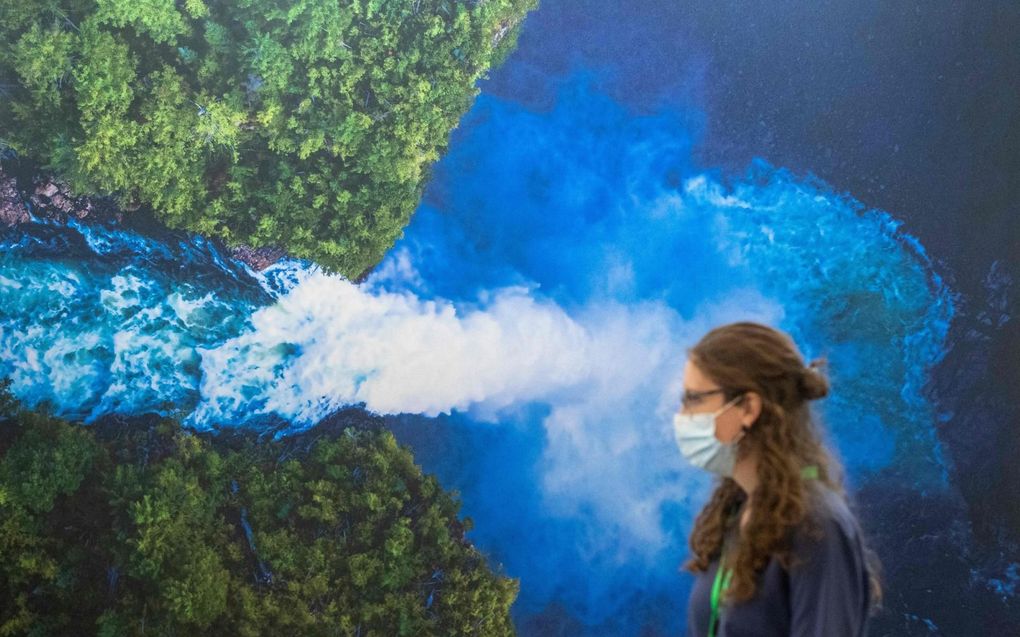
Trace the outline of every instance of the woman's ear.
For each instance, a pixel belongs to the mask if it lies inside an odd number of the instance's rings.
[[[744,394],[744,400],[740,403],[741,409],[741,419],[742,427],[750,428],[757,420],[762,410],[762,400],[759,394],[753,391],[749,391]]]

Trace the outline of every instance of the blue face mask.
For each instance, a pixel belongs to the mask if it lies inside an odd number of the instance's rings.
[[[674,415],[674,432],[679,449],[683,456],[693,465],[723,477],[731,477],[735,462],[735,451],[736,441],[724,444],[715,437],[716,417],[731,407],[740,399],[739,395],[715,412],[690,414],[678,413]]]

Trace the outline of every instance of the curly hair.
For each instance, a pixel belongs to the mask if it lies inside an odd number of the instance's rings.
[[[811,518],[811,497],[800,472],[805,466],[817,467],[817,481],[847,499],[840,466],[824,445],[808,402],[828,395],[830,385],[825,373],[826,359],[816,359],[806,366],[793,340],[784,332],[753,322],[739,322],[712,329],[687,354],[697,368],[724,389],[726,402],[755,391],[761,398],[761,413],[737,445],[737,459],[756,454],[758,485],[753,494],[753,502],[744,537],[727,560],[733,572],[726,599],[737,603],[755,596],[757,576],[774,556],[785,569],[791,566],[791,541],[794,528],[805,528],[811,533],[821,532]],[[725,536],[734,528],[737,512],[747,497],[734,479],[724,477],[697,518],[689,541],[693,556],[683,567],[692,572],[707,572],[711,561],[720,557]],[[881,592],[877,577],[878,563],[873,553],[866,548],[874,607],[880,602]]]

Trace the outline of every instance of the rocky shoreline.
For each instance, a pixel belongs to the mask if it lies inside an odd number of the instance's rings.
[[[34,218],[64,222],[74,219],[83,221],[123,223],[123,213],[110,198],[95,198],[73,195],[67,185],[54,179],[41,175],[30,178],[7,171],[0,163],[0,222],[7,226],[11,226],[30,221]]]
[[[66,184],[46,175],[35,175],[30,178],[7,172],[0,162],[0,226],[11,227],[37,219],[50,220],[65,223],[72,219],[89,223],[109,223],[117,225],[124,224],[125,211],[110,197],[74,196]],[[261,271],[287,255],[282,248],[270,247],[254,248],[244,245],[223,248],[231,257],[246,264],[255,271]]]

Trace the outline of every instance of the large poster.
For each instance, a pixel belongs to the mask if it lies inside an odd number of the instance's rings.
[[[671,434],[686,349],[713,326],[745,319],[788,331],[807,358],[826,357],[833,392],[817,406],[863,527],[883,566],[884,604],[870,625],[874,635],[1008,635],[1020,630],[1019,348],[1014,281],[1020,252],[1020,47],[1020,7],[1011,3],[592,1],[543,3],[449,2],[294,3],[289,17],[250,18],[237,50],[247,62],[234,93],[210,80],[231,55],[206,25],[201,47],[177,21],[103,8],[90,18],[12,18],[9,39],[68,69],[54,75],[9,46],[2,53],[9,107],[4,112],[4,227],[0,232],[0,373],[20,404],[86,426],[152,415],[174,419],[186,430],[226,437],[245,430],[266,441],[341,436],[334,422],[362,409],[411,451],[414,463],[459,499],[467,539],[495,574],[518,581],[509,614],[517,635],[676,635],[686,628],[688,535],[713,481],[683,461]],[[238,538],[260,574],[289,567],[247,512],[241,507]],[[286,34],[308,16],[311,31],[346,43],[321,64],[314,47]],[[147,36],[176,61],[160,70],[130,49]],[[189,1],[179,23],[242,24]],[[463,75],[413,74],[431,62],[417,51],[440,51]],[[40,112],[36,146],[24,134],[29,92],[54,111]],[[115,86],[127,68],[137,73],[124,98],[67,86]],[[13,506],[19,476],[4,468],[0,506]],[[46,614],[28,600],[3,609],[43,623]],[[444,589],[418,583],[421,608],[430,610]],[[124,64],[93,68],[80,60],[123,53]],[[224,620],[235,600],[227,594],[202,627]],[[46,127],[66,115],[75,124],[56,132]],[[166,134],[145,127],[170,120]]]

